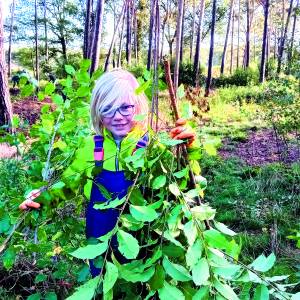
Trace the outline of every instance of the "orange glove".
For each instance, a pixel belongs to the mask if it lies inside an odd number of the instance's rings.
[[[35,209],[40,208],[40,204],[36,202],[33,201],[33,199],[37,198],[41,193],[40,189],[34,189],[36,190],[32,190],[26,197],[26,200],[22,202],[19,206],[19,207],[21,210],[25,210],[29,208],[33,208]]]
[[[184,119],[178,119],[176,122],[176,127],[171,130],[170,133],[171,138],[178,140],[187,140],[187,146],[190,147],[195,140],[196,139],[196,135],[194,131],[193,131],[189,128],[184,127],[185,123],[186,125],[186,120]]]

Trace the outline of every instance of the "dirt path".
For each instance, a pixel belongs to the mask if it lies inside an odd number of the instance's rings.
[[[263,165],[268,163],[279,162],[283,162],[289,164],[300,160],[300,146],[290,142],[288,145],[285,145],[282,140],[278,140],[273,130],[269,129],[265,129],[263,130],[250,132],[247,138],[244,142],[237,142],[233,141],[229,138],[223,139],[223,146],[219,152],[220,155],[224,158],[235,157],[239,157],[249,165],[256,166]]]

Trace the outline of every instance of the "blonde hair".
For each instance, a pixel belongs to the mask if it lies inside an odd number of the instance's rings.
[[[96,82],[95,86],[92,92],[91,103],[91,117],[93,126],[97,134],[102,134],[103,127],[102,122],[101,115],[104,109],[110,106],[110,109],[116,109],[119,100],[124,100],[134,104],[135,108],[134,114],[137,115],[141,114],[146,115],[146,119],[141,122],[138,122],[145,130],[147,126],[148,111],[149,111],[147,99],[144,93],[136,94],[136,90],[139,86],[139,84],[134,76],[128,71],[121,69],[117,69],[104,73]]]

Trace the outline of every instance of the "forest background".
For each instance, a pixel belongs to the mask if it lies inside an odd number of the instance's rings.
[[[91,0],[14,0],[1,2],[0,23],[1,36],[0,49],[0,123],[1,127],[0,164],[0,255],[0,297],[4,299],[65,299],[91,298],[96,294],[103,294],[105,299],[158,299],[299,299],[299,265],[300,229],[299,225],[300,141],[300,54],[299,1],[245,0],[177,0],[154,1],[138,0],[117,1]],[[63,170],[76,164],[75,152],[82,144],[82,137],[90,133],[88,105],[94,81],[105,70],[120,66],[135,74],[152,107],[151,122],[153,128],[169,129],[173,123],[164,63],[165,55],[171,63],[171,72],[180,113],[196,129],[201,145],[199,189],[187,191],[189,175],[186,168],[176,173],[167,157],[162,157],[161,164],[152,157],[157,149],[144,158],[141,153],[125,164],[134,173],[144,172],[149,175],[147,183],[153,192],[153,199],[146,199],[135,190],[129,213],[121,219],[117,234],[122,251],[134,262],[123,266],[110,259],[100,260],[106,242],[96,244],[94,248],[84,242],[83,208],[85,204],[79,185],[74,187],[79,177],[61,178]],[[43,211],[20,214],[18,205],[32,188],[42,188]],[[102,279],[90,279],[87,258],[96,257],[105,270]],[[188,214],[181,203],[200,195],[203,202]],[[163,236],[158,240],[149,236],[139,239],[130,233],[147,228]],[[137,260],[136,248],[141,249],[148,244],[150,252],[144,261]],[[170,195],[179,202],[168,208],[161,200]],[[167,147],[175,146],[159,133],[157,138]],[[165,216],[165,223],[159,223],[153,219],[159,215]],[[205,228],[203,221],[209,218],[212,228]],[[121,239],[128,241],[126,250]]]

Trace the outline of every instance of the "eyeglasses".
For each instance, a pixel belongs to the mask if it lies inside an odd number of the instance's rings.
[[[117,111],[123,116],[129,116],[133,114],[134,110],[134,105],[123,105],[115,109],[111,109],[111,107],[108,107],[104,108],[103,112],[101,113],[102,117],[109,118],[113,118],[115,115]]]

